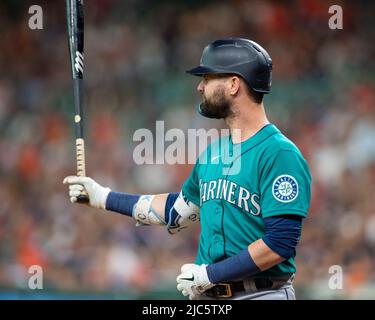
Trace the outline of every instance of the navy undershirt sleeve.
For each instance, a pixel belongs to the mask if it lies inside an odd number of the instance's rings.
[[[132,217],[132,215],[133,207],[140,197],[140,195],[136,194],[132,194],[116,192],[111,191],[108,195],[105,206],[107,211],[108,210],[116,212]]]
[[[266,218],[264,218],[265,228],[266,226],[266,232],[262,239],[268,247],[282,257],[286,259],[293,257],[297,254],[295,250],[301,236],[302,224],[302,217],[295,215],[283,215],[281,216],[277,216]]]

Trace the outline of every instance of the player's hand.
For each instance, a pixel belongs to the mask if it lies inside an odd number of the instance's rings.
[[[189,296],[189,299],[192,300],[198,299],[200,294],[214,286],[210,281],[209,281],[205,264],[200,265],[192,264],[184,264],[181,268],[181,274],[176,278],[177,284],[177,289],[185,296]]]
[[[85,190],[88,195],[89,199],[89,206],[96,208],[105,209],[106,200],[111,189],[103,187],[96,182],[92,179],[88,177],[68,176],[63,179],[63,184],[69,184],[69,193],[70,201],[73,203],[77,202],[77,197],[84,194],[83,193]]]

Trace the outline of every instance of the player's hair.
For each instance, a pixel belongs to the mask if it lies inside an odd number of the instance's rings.
[[[251,99],[253,101],[258,104],[261,104],[263,100],[264,95],[265,94],[261,92],[257,92],[252,89],[251,88],[250,86],[245,83],[246,85],[246,91],[248,95]]]

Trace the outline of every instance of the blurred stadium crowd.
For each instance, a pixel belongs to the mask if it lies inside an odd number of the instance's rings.
[[[313,176],[313,197],[309,217],[304,223],[303,234],[297,253],[298,270],[295,284],[298,298],[375,298],[375,109],[374,27],[371,21],[375,6],[371,2],[337,1],[344,9],[344,30],[329,30],[328,3],[322,0],[290,1],[285,4],[274,1],[181,1],[177,4],[166,1],[131,1],[98,0],[85,2],[85,86],[87,154],[87,174],[113,190],[135,193],[159,193],[179,190],[191,170],[191,165],[135,165],[131,154],[136,144],[131,139],[137,128],[155,129],[155,120],[164,120],[167,128],[223,128],[223,123],[201,118],[194,110],[199,97],[195,89],[199,79],[184,74],[184,70],[197,64],[203,47],[216,38],[224,36],[243,36],[261,43],[272,56],[274,64],[272,93],[264,99],[270,120],[281,128],[299,147],[310,164]],[[44,291],[69,293],[69,297],[79,293],[115,294],[124,298],[179,298],[175,289],[175,280],[181,265],[194,259],[198,241],[199,226],[171,237],[163,227],[136,227],[133,221],[120,215],[70,204],[62,179],[75,171],[72,88],[64,7],[64,2],[41,1],[44,17],[44,30],[29,30],[27,2],[1,1],[0,8],[0,203],[0,293],[27,292],[28,268],[35,264],[43,266]],[[343,290],[329,290],[328,283],[332,264],[341,266],[344,273]]]

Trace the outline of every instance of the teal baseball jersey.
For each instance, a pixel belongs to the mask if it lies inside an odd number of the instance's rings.
[[[190,175],[183,185],[182,190],[187,199],[200,207],[200,215],[201,231],[198,252],[195,264],[210,264],[225,259],[238,253],[253,242],[263,237],[265,230],[263,218],[291,214],[307,217],[311,195],[311,175],[306,161],[297,147],[276,128],[272,123],[264,127],[253,136],[241,143],[233,144],[230,136],[222,137],[214,141],[199,157]],[[296,270],[294,258],[290,258],[271,268],[256,275],[276,277],[293,274]]]

